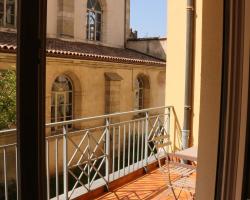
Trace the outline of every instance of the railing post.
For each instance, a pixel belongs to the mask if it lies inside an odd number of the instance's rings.
[[[167,124],[167,133],[169,136],[170,141],[171,139],[170,136],[171,138],[170,133],[170,123],[171,117],[170,119],[171,113],[171,108],[167,108],[167,121],[168,119]],[[175,152],[175,140],[174,138],[173,149]],[[174,137],[175,139],[175,136]]]
[[[108,184],[109,184],[109,180],[110,168],[110,119],[108,118],[106,118],[106,130],[105,145],[106,163],[105,161],[106,165],[106,176]],[[107,186],[107,190],[109,190],[108,185]]]
[[[87,161],[88,165],[87,167],[88,173],[87,172],[88,176],[88,191],[90,191],[90,175],[91,177],[90,171],[91,159],[90,154],[91,154],[90,150],[91,152],[90,147],[90,134],[88,130],[87,135],[87,142],[88,140],[87,145],[87,153],[88,163]]]
[[[149,124],[149,114],[150,113],[146,112],[145,123],[145,152],[144,150],[145,156],[144,154],[145,160],[145,165],[147,168],[148,164],[148,136],[149,132],[148,134],[149,126],[148,128]]]
[[[5,196],[5,200],[8,200],[8,190],[7,175],[7,158],[6,153],[6,149],[4,146],[3,151],[3,159],[4,163],[3,161],[4,166],[3,171],[4,169],[4,186]]]
[[[64,175],[63,173],[64,177],[63,175],[64,183],[64,199],[67,200],[68,200],[68,146],[67,142],[68,144],[67,135],[67,131],[64,125],[63,128],[63,167]]]

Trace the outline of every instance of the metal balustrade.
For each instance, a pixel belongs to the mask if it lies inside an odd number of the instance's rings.
[[[168,135],[173,142],[171,152],[181,147],[181,132],[179,123],[173,106],[169,107],[160,107],[141,110],[117,113],[106,115],[85,118],[56,123],[47,124],[46,153],[47,187],[48,194],[47,199],[73,199],[99,187],[104,186],[108,189],[111,182],[129,174],[139,169],[144,168],[147,172],[147,166],[156,161],[156,147],[153,140],[156,135],[161,134]],[[14,143],[0,146],[0,200],[17,199],[17,158],[17,145]],[[11,135],[15,135],[15,130],[9,130],[7,131],[0,131],[0,138],[7,138]],[[58,133],[51,136],[51,128],[57,127]],[[68,124],[72,124],[74,128],[67,131]]]

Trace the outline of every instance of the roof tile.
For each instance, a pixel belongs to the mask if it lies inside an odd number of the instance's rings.
[[[68,57],[81,59],[94,60],[100,60],[112,62],[116,62],[135,63],[140,64],[157,65],[161,65],[161,66],[165,65],[165,61],[131,50],[127,49],[109,47],[100,45],[91,44],[80,42],[75,42],[52,38],[47,38],[47,53],[49,56],[62,57]],[[17,48],[16,39],[16,34],[14,33],[0,32],[0,51],[9,52],[15,52]]]

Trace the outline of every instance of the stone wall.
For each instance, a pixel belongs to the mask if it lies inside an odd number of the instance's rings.
[[[164,60],[166,60],[166,56],[167,40],[166,38],[143,38],[139,39],[129,39],[127,42],[126,46],[129,50],[130,49],[149,55]]]
[[[139,75],[143,75],[147,80],[145,91],[146,98],[146,107],[151,107],[164,106],[165,98],[165,67],[141,65],[137,65],[118,63],[69,59],[55,58],[47,57],[46,82],[46,123],[50,123],[51,113],[51,92],[53,83],[57,76],[64,74],[72,80],[73,88],[73,119],[101,115],[107,113],[129,111],[134,109],[134,94],[135,86],[134,82]],[[51,139],[49,143],[49,148],[50,172],[53,174],[55,170],[55,159],[54,155],[55,149],[55,141],[58,142],[58,151],[62,152],[62,139],[60,136],[57,141],[55,139]],[[0,69],[6,69],[15,67],[16,56],[13,54],[6,54],[0,53]],[[105,122],[103,119],[94,121],[82,123],[78,123],[73,126],[73,130],[78,130],[81,128],[91,127],[103,125]],[[8,179],[11,180],[15,178],[14,154],[15,155],[14,149],[8,152],[11,156],[10,164],[8,164],[10,172]],[[7,137],[0,137],[0,144],[16,142],[15,134]],[[82,135],[78,134],[74,134],[73,140],[78,144],[82,138]],[[62,168],[62,160],[63,156],[60,153],[58,158],[59,170],[60,172]],[[136,116],[130,115],[131,116],[120,117],[114,120],[116,121],[134,118]],[[75,149],[73,145],[69,142],[69,154],[71,155]],[[101,131],[92,133],[96,137],[100,137]],[[50,129],[47,127],[47,136],[50,136]],[[77,155],[76,160],[80,157]],[[2,169],[0,166],[0,174]],[[2,180],[1,175],[0,180]]]
[[[126,0],[126,3],[124,0],[100,0],[103,12],[102,17],[102,32],[101,41],[89,41],[86,39],[87,9],[87,0],[49,0],[47,8],[48,8],[47,23],[47,37],[57,38],[55,37],[61,38],[68,39],[76,41],[87,42],[104,45],[116,47],[124,47],[125,37],[129,35],[130,17],[129,18],[130,12],[130,0]],[[125,8],[125,2],[127,6]]]

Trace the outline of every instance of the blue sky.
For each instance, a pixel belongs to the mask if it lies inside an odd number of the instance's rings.
[[[154,37],[158,36],[162,37],[166,36],[166,8],[167,0],[131,0],[131,28],[138,31],[138,36],[141,37]]]

